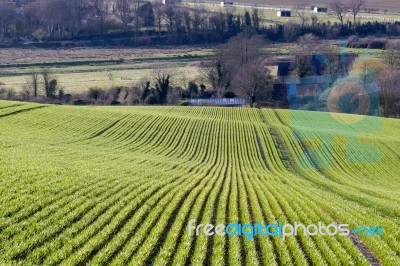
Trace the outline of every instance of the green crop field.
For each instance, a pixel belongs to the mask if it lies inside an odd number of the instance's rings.
[[[361,117],[341,114],[335,116],[335,121],[343,121],[342,129],[339,133],[329,113],[297,111],[293,117],[289,111],[264,109],[203,107],[88,107],[60,106],[13,102],[0,102],[0,265],[127,265],[186,265],[225,265],[368,265],[372,262],[384,265],[400,265],[400,134],[400,120],[382,118],[380,131],[369,132],[368,127],[381,119],[372,117],[359,128],[354,123]],[[283,239],[279,237],[256,237],[250,241],[238,236],[188,236],[188,222],[194,219],[199,224],[257,223],[291,223],[318,224],[345,223],[352,227],[379,225],[385,230],[383,236],[307,236],[301,234]],[[346,159],[349,154],[362,158],[371,156],[363,145],[347,150],[345,138],[356,138],[357,142],[375,147],[380,153],[380,160],[372,163],[351,162]],[[318,148],[318,141],[333,137],[332,151],[324,150],[316,156],[303,152],[307,147]],[[317,169],[312,165],[328,155],[332,156],[332,167]],[[298,142],[298,136],[307,136],[314,140]],[[303,126],[311,119],[314,126]]]

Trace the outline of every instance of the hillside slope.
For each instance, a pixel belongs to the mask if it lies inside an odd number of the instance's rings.
[[[123,265],[166,264],[182,265],[187,263],[223,265],[225,260],[233,265],[291,265],[296,264],[339,265],[400,264],[400,232],[398,226],[400,219],[400,120],[369,118],[368,123],[355,124],[359,116],[338,115],[334,120],[328,113],[275,111],[271,109],[179,107],[90,107],[54,106],[0,101],[0,263],[19,262],[23,265],[41,264],[50,265],[105,264]],[[227,224],[237,221],[244,223],[335,223],[346,223],[352,227],[378,225],[384,228],[384,236],[303,236],[254,238],[250,241],[237,237],[199,235],[195,237],[188,235],[188,222],[195,218],[197,223]],[[333,144],[318,153],[309,152],[322,147],[320,141]],[[374,151],[380,153],[375,161],[364,162],[376,155]],[[330,165],[319,169],[315,167],[328,161]],[[381,125],[378,131],[372,125]]]
[[[377,9],[382,12],[382,11],[386,10],[390,12],[400,12],[400,6],[398,0],[388,0],[380,1],[366,0],[366,8],[371,9]],[[276,0],[236,0],[232,2],[238,3],[262,5],[267,5],[276,6],[277,8],[286,7],[294,7],[299,2],[295,0],[282,0],[278,1]],[[335,0],[312,0],[307,2],[311,6],[317,6],[328,7]],[[351,1],[348,0],[343,0],[342,3],[347,4]]]

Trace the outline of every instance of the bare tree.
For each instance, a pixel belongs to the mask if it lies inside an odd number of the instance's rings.
[[[256,76],[261,73],[252,70],[256,70],[251,66],[253,65],[262,70],[262,66],[260,63],[264,56],[262,50],[263,44],[263,40],[260,36],[252,34],[251,32],[244,32],[230,39],[227,44],[221,45],[217,50],[217,55],[212,65],[205,69],[203,74],[206,78],[207,82],[212,86],[218,97],[223,97],[227,90],[233,88],[233,82],[239,87],[243,87],[245,91],[251,89],[258,90],[258,83],[256,87],[250,84],[253,80],[249,78],[248,82],[245,84],[238,81],[246,76],[244,75]],[[248,68],[251,69],[251,73],[245,70]],[[255,92],[251,95],[256,96]],[[263,75],[267,75],[265,71]]]
[[[24,6],[23,14],[24,20],[29,31],[32,32],[33,32],[37,29],[39,25],[39,21],[38,2],[32,2]],[[0,3],[0,10],[3,10],[3,9]],[[1,25],[0,26],[0,31],[1,29]],[[2,16],[0,13],[0,17]]]
[[[129,102],[134,105],[140,104],[141,102],[141,96],[142,94],[140,88],[136,86],[132,86],[129,90],[129,94],[127,99],[128,105],[129,103]]]
[[[344,24],[343,20],[348,11],[348,9],[347,5],[346,5],[340,1],[336,0],[338,1],[335,1],[330,4],[330,8],[331,8],[334,14],[334,16],[336,16],[342,25]]]
[[[302,78],[308,75],[313,74],[312,59],[313,53],[318,49],[320,41],[318,37],[313,34],[309,33],[302,36],[297,41],[298,45],[295,54],[296,63],[295,64],[297,75],[298,77]]]
[[[140,15],[139,13],[140,9],[141,4],[142,6],[143,1],[141,0],[132,0],[132,11],[134,16],[135,32],[135,38],[137,38],[140,28]]]
[[[192,40],[192,31],[191,24],[192,20],[190,12],[187,10],[183,10],[182,13],[183,18],[186,30],[186,31],[188,35],[189,42],[193,41]]]
[[[305,0],[302,0],[298,1],[293,10],[293,11],[299,18],[301,22],[302,27],[304,27],[309,18],[309,12],[307,8],[308,6],[308,2]]]
[[[13,3],[6,3],[0,2],[0,39],[1,39],[10,31],[12,22],[15,18],[16,12],[16,5]]]
[[[332,86],[335,82],[341,73],[346,71],[341,71],[342,65],[341,63],[342,57],[340,50],[340,46],[336,45],[324,45],[318,48],[323,55],[323,59],[325,60],[324,65],[324,74],[328,78],[329,84],[329,86]]]
[[[36,97],[38,97],[39,85],[39,75],[36,71],[32,71],[27,81],[27,85],[29,90],[31,91],[33,96]]]
[[[222,98],[225,93],[230,87],[233,78],[233,74],[223,60],[222,56],[218,55],[216,59],[212,63],[212,64],[202,68],[202,74],[206,82],[210,84],[217,95],[217,97]]]
[[[271,89],[272,81],[271,75],[269,70],[262,65],[264,65],[262,59],[260,59],[242,66],[238,71],[233,82],[235,87],[235,90],[238,95],[243,95],[249,99],[250,107],[254,107],[254,105],[258,99],[259,95],[263,92],[267,91]]]
[[[286,23],[284,28],[283,31],[283,36],[285,41],[290,42],[294,41],[298,38],[301,33],[301,26],[296,23],[293,23],[289,21],[289,22]]]
[[[190,80],[188,76],[185,72],[183,72],[178,76],[177,80],[178,78],[178,84],[184,91],[188,91],[188,85]],[[181,94],[182,96],[182,92],[181,90]]]
[[[52,72],[50,69],[46,68],[44,68],[41,73],[42,75],[44,86],[44,88],[45,94],[47,98],[51,98],[54,97],[57,87],[58,83],[56,79],[53,77]]]
[[[356,20],[357,16],[361,10],[362,8],[365,4],[365,0],[351,0],[348,7],[353,16],[353,25],[355,28],[356,22]]]
[[[12,100],[14,99],[16,95],[16,91],[14,89],[10,88],[11,89],[6,90],[6,96],[8,100]]]
[[[116,14],[121,20],[123,24],[124,28],[124,33],[125,31],[126,33],[128,24],[132,22],[133,18],[132,9],[132,4],[133,0],[117,0],[115,8]]]
[[[394,41],[388,41],[386,44],[386,48],[383,54],[382,59],[385,65],[390,68],[394,69],[395,68],[400,68],[400,41],[396,40],[392,40]]]
[[[104,23],[107,12],[108,7],[107,6],[107,0],[88,0],[90,1],[90,5],[93,7],[97,14],[100,20],[100,32],[102,36],[104,33]]]
[[[312,14],[311,17],[311,25],[314,29],[315,28],[319,20],[318,16],[314,14]]]
[[[178,104],[181,97],[181,92],[179,87],[170,87],[170,88],[167,95],[166,103],[170,105],[176,105]]]
[[[156,2],[153,6],[154,10],[155,20],[156,23],[159,40],[161,40],[161,34],[163,18],[163,6],[160,2]]]
[[[44,91],[45,91],[47,97],[49,85],[51,78],[51,72],[48,68],[44,68],[41,73],[42,75],[44,87]]]
[[[253,61],[259,58],[263,54],[262,49],[264,42],[261,36],[255,35],[251,32],[243,32],[239,34],[235,37],[231,38],[226,45],[220,46],[219,51],[223,56],[225,61],[232,63],[235,67],[243,65]]]
[[[204,28],[205,22],[207,19],[207,14],[206,10],[203,9],[205,8],[200,8],[202,9],[198,9],[198,11],[193,13],[193,18],[192,22],[193,28],[192,26],[194,34],[198,34],[200,30]]]
[[[253,26],[257,31],[260,27],[261,21],[258,10],[257,8],[254,8],[252,13],[251,15]]]
[[[174,23],[173,22],[175,36],[173,36],[177,38],[176,39],[180,38],[181,36],[185,34],[185,32],[183,24],[183,14],[182,9],[179,8],[175,10]]]
[[[303,52],[309,52],[311,53],[318,49],[320,45],[320,39],[315,35],[311,33],[309,33],[302,36],[298,39],[298,46],[301,50]]]
[[[69,6],[72,11],[72,18],[73,22],[72,31],[72,36],[74,36],[74,35],[75,30],[78,36],[79,36],[81,30],[82,22],[83,19],[88,6],[88,0],[71,0],[67,2]]]
[[[67,1],[61,0],[45,0],[43,8],[44,16],[43,16],[47,25],[48,33],[50,35],[58,33],[61,38],[63,38],[65,30],[68,28],[72,28],[74,23],[73,16],[73,11],[74,11]]]
[[[387,117],[392,116],[398,115],[395,109],[400,103],[400,70],[386,69],[380,72],[378,76],[379,90],[380,98],[380,102],[383,116]]]
[[[175,7],[171,5],[165,5],[163,9],[163,18],[168,28],[169,35],[170,37],[172,36],[174,21],[175,23],[176,12]]]

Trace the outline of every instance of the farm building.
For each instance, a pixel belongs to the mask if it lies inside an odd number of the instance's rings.
[[[162,0],[162,4],[166,5],[167,4],[171,4],[180,3],[183,1],[181,0]]]
[[[344,58],[340,55],[331,55],[313,54],[310,62],[313,73],[303,78],[297,78],[295,71],[295,65],[293,61],[283,61],[278,63],[278,70],[277,74],[278,78],[273,88],[273,99],[277,101],[285,101],[290,98],[313,97],[319,95],[328,87],[331,80],[335,78],[335,74],[330,75],[326,74],[326,69],[330,64],[330,59],[335,61],[333,56],[336,56],[339,63],[337,74],[344,73],[348,73],[351,69],[354,62],[357,57],[357,54],[347,54]]]
[[[242,106],[246,105],[246,99],[244,98],[210,98],[208,99],[189,99],[188,101],[189,105],[202,106]]]
[[[294,97],[298,98],[305,97],[317,97],[325,90],[329,87],[329,81],[330,75],[323,75],[319,76],[315,75],[313,76],[309,76],[301,79],[295,78],[288,79],[286,84],[287,94],[288,98]]]
[[[281,10],[277,12],[277,16],[280,17],[291,17],[291,11],[287,10]]]
[[[221,7],[232,6],[233,6],[234,3],[232,2],[221,2],[220,5]]]
[[[290,74],[292,67],[292,62],[288,62],[284,61],[285,62],[279,62],[278,65],[278,70],[277,74],[278,78],[276,84],[274,84],[273,91],[273,99],[277,101],[285,101],[287,98],[287,93],[286,82]]]
[[[324,7],[314,7],[313,13],[326,13],[328,12],[328,8]]]

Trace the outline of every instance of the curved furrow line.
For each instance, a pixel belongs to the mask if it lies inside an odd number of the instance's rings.
[[[65,210],[68,215],[62,214],[63,218],[52,215],[47,219],[40,222],[31,229],[33,237],[26,241],[26,232],[23,232],[13,237],[12,242],[7,245],[14,247],[4,254],[5,257],[14,260],[24,259],[33,246],[41,245],[46,241],[50,239],[68,226],[72,222],[76,220],[85,213],[89,211],[102,201],[121,190],[126,184],[119,184],[117,187],[109,186],[111,190],[95,191],[90,197],[91,200],[86,200],[82,198],[73,203],[75,204],[70,206],[69,210]],[[40,233],[36,231],[42,230]],[[39,226],[39,229],[35,228]]]
[[[8,221],[2,226],[1,235],[8,238],[13,236],[8,233],[8,231],[12,234],[14,234],[21,230],[25,224],[26,226],[32,223],[35,223],[47,218],[50,214],[54,213],[57,209],[62,208],[67,205],[73,200],[75,199],[75,195],[80,195],[86,197],[86,195],[94,191],[100,186],[106,183],[110,183],[110,180],[105,178],[89,183],[86,187],[82,187],[81,184],[75,186],[63,191],[62,188],[53,198],[49,198],[45,194],[42,201],[41,198],[37,198],[37,202],[39,202],[42,204],[35,205],[31,205],[20,209],[13,216],[13,213],[7,213],[2,216],[5,217],[9,217]],[[13,226],[10,228],[8,227]]]
[[[372,239],[370,238],[367,240],[372,241],[376,241],[376,239]],[[304,173],[302,174],[307,176],[307,172],[302,172]],[[350,201],[351,200],[352,200],[354,199],[350,197]],[[398,246],[395,244],[393,245],[396,245],[392,247],[394,247]],[[369,224],[367,223],[360,223],[363,224]],[[349,198],[346,197],[346,199],[349,199]],[[388,226],[389,229],[391,226]],[[357,204],[359,203],[357,202],[356,202]],[[301,170],[303,169],[298,169]]]
[[[134,204],[128,205],[114,217],[112,221],[105,226],[100,231],[96,232],[96,236],[91,238],[76,252],[72,254],[62,262],[62,265],[80,264],[91,260],[95,256],[97,252],[103,249],[104,247],[109,246],[109,243],[113,243],[113,248],[120,248],[114,242],[123,244],[126,240],[126,236],[137,235],[140,231],[137,227],[139,223],[144,223],[145,216],[147,215],[151,208],[158,208],[161,201],[165,198],[164,196],[171,193],[179,188],[185,180],[184,178],[175,179],[171,178],[170,183],[162,186],[158,186],[152,187],[149,193],[143,196],[145,198]],[[141,209],[137,207],[142,206]]]
[[[338,246],[339,245],[343,248],[347,249],[351,248],[351,254],[356,254],[351,258],[357,261],[359,258],[359,253],[354,253],[354,249],[348,246],[344,246],[343,243],[344,242],[338,243],[334,241],[328,241],[328,244],[332,245],[332,246],[336,251],[334,252],[342,257],[344,257],[343,262],[350,261],[352,260],[347,256],[342,253],[344,252],[337,250],[340,249]],[[323,218],[324,214],[320,212],[318,208],[314,205],[315,208],[314,208],[312,212],[314,213],[317,211],[319,214],[318,218]],[[323,221],[327,224],[328,224],[333,221],[332,217],[330,217],[330,219]],[[298,194],[299,198],[303,198],[304,195],[299,195]],[[293,194],[297,194],[297,190],[292,192]],[[308,205],[304,205],[304,208],[307,209]],[[313,204],[312,200],[307,204]],[[297,170],[293,169],[291,170],[294,172]],[[298,188],[298,184],[297,183],[296,188]],[[311,211],[307,212],[311,214]],[[349,242],[345,242],[346,245]],[[294,188],[296,187],[291,186]],[[276,146],[278,146],[277,143]],[[279,145],[279,146],[283,147],[280,145]],[[305,209],[301,210],[304,211],[304,210]]]
[[[169,179],[153,182],[154,186],[148,186],[148,181],[138,185],[136,189],[133,190],[127,189],[128,193],[116,199],[115,204],[107,204],[106,206],[109,210],[103,210],[98,214],[102,215],[95,219],[87,213],[88,219],[82,224],[78,224],[75,226],[71,226],[70,231],[64,232],[72,238],[70,244],[63,246],[50,257],[45,260],[45,264],[59,264],[62,260],[66,259],[76,251],[77,247],[84,247],[86,243],[97,237],[105,227],[109,226],[116,221],[125,220],[129,217],[148,199],[155,193],[156,193],[171,181],[175,179],[170,177]],[[122,222],[116,226],[115,232],[118,232],[123,226]],[[79,226],[83,231],[79,234],[77,226]],[[131,184],[131,186],[135,186],[137,184]],[[112,234],[107,236],[111,238]],[[86,258],[87,261],[90,258]]]
[[[381,197],[377,199],[376,197],[372,197],[360,192],[355,186],[356,191],[348,192],[348,186],[344,187],[345,186],[340,187],[340,185],[335,182],[330,182],[325,179],[319,179],[317,180],[309,178],[313,178],[313,174],[310,174],[309,171],[313,171],[313,169],[301,169],[301,167],[297,169],[302,172],[303,176],[307,176],[309,181],[311,181],[319,186],[321,186],[325,189],[339,194],[347,199],[355,202],[366,207],[370,207],[373,206],[384,213],[383,214],[395,217],[398,215],[393,211],[398,208],[393,208],[393,201],[389,200],[386,203]],[[330,169],[326,169],[323,174],[324,176],[328,175],[330,181],[330,176],[349,176],[344,172],[340,172],[339,174]],[[288,147],[294,147],[298,146],[292,140]],[[283,141],[290,140],[292,138],[287,137]],[[382,206],[376,206],[377,202]],[[304,149],[298,148],[302,150]],[[322,172],[318,171],[320,173]]]

